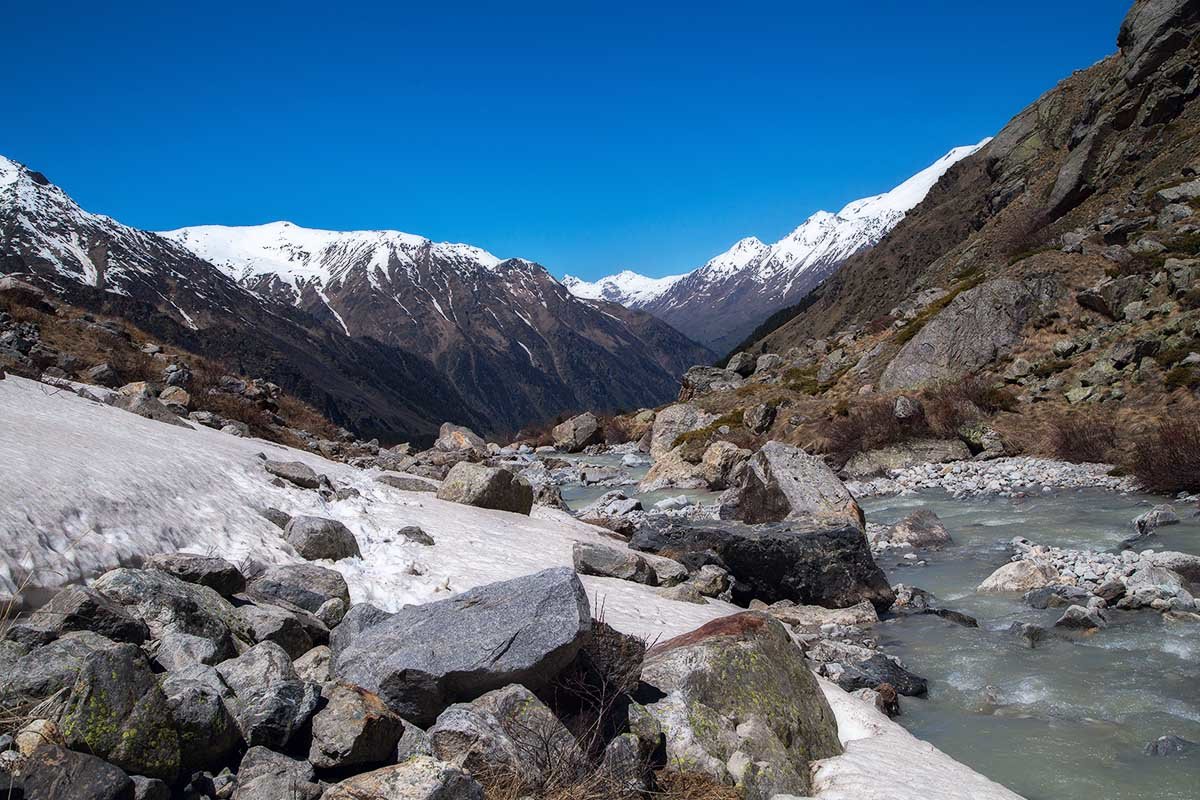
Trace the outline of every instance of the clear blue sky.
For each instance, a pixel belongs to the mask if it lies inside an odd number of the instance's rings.
[[[1129,0],[1011,0],[1005,3],[883,2],[690,3],[416,4],[343,5],[300,1],[269,6],[248,3],[219,14],[198,3],[12,3],[5,10],[3,104],[0,152],[44,172],[88,209],[149,230],[204,223],[249,224],[281,219],[326,229],[393,228],[538,260],[554,272],[596,277],[624,266],[656,275],[692,268],[746,234],[776,240],[814,211],[889,188],[955,145],[977,142],[1066,75],[1111,53]]]

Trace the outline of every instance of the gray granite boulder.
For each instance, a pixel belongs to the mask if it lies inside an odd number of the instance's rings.
[[[735,484],[723,493],[718,502],[718,513],[722,519],[734,519],[749,523],[777,522],[782,520],[803,518],[852,524],[862,529],[866,520],[862,510],[844,485],[822,459],[793,446],[771,440],[750,458]]]
[[[424,728],[450,703],[470,700],[490,690],[516,682],[535,690],[544,687],[575,655],[592,628],[589,600],[574,570],[557,568],[507,581],[478,587],[446,600],[406,608],[359,631],[342,650],[334,643],[334,676],[379,695],[392,710]]]
[[[313,516],[299,515],[292,518],[284,529],[285,537],[299,555],[307,560],[337,560],[354,557],[361,558],[361,551],[354,535],[345,525],[336,520]]]
[[[244,577],[236,566],[223,558],[186,553],[151,555],[146,562],[146,568],[160,570],[187,582],[207,586],[227,598],[243,590],[246,582]]]
[[[439,499],[483,508],[507,511],[528,515],[533,505],[533,491],[528,482],[506,469],[465,462],[460,462],[450,469],[437,493]]]
[[[484,800],[484,788],[467,772],[460,768],[423,755],[416,755],[402,763],[351,777],[329,788],[321,800]]]
[[[282,462],[270,460],[266,460],[263,464],[264,469],[270,474],[305,489],[317,489],[320,485],[320,477],[311,467],[303,462],[297,461]]]
[[[558,450],[569,453],[579,452],[590,445],[603,443],[604,435],[598,419],[591,412],[585,412],[569,419],[554,427],[552,431],[555,446]]]
[[[404,722],[382,702],[378,696],[359,688],[331,681],[321,692],[327,704],[312,719],[312,743],[308,759],[316,768],[328,768],[385,764],[391,760],[404,729]]]

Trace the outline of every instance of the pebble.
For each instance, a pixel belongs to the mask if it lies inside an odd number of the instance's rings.
[[[1115,477],[1108,474],[1112,467],[1102,464],[1081,464],[1031,457],[1010,457],[984,461],[962,461],[945,464],[925,464],[889,472],[888,476],[866,481],[847,482],[847,486],[856,497],[884,496],[913,493],[923,489],[942,489],[957,498],[990,495],[1005,497],[1023,496],[1035,492],[1049,494],[1058,489],[1079,488],[1095,488],[1113,491],[1134,491],[1139,487],[1132,477]]]

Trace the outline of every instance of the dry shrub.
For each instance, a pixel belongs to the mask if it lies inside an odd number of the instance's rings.
[[[906,421],[898,420],[894,414],[894,402],[891,398],[866,398],[846,407],[844,415],[837,415],[827,427],[824,440],[819,444],[819,449],[836,456],[839,461],[844,463],[857,453],[894,444],[923,432],[924,424],[920,418]]]
[[[972,378],[959,381],[942,383],[925,391],[921,397],[925,423],[930,432],[938,437],[949,438],[957,436],[957,431],[965,424],[978,420],[983,415],[983,411],[974,400],[982,394]]]
[[[1167,494],[1200,491],[1200,408],[1193,407],[1159,422],[1143,435],[1137,438],[1126,459],[1126,466],[1149,491]]]
[[[743,796],[735,787],[727,786],[720,783],[711,776],[703,773],[664,770],[655,774],[660,791],[652,793],[651,797],[667,800],[739,800]]]
[[[1101,415],[1089,412],[1067,412],[1046,421],[1045,443],[1041,449],[1054,458],[1072,462],[1110,463],[1117,446],[1118,428],[1113,421]]]

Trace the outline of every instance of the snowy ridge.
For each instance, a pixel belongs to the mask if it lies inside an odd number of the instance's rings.
[[[605,300],[626,305],[643,304],[652,300],[661,295],[684,276],[680,275],[657,278],[649,278],[629,270],[624,270],[616,274],[603,278],[595,282],[587,282],[567,274],[561,282],[573,295],[585,299]]]
[[[415,276],[421,262],[433,257],[466,275],[475,270],[493,270],[504,261],[484,250],[467,244],[436,243],[421,236],[390,230],[340,231],[305,228],[285,220],[254,226],[231,226],[211,225],[187,227],[160,233],[225,271],[232,278],[242,283],[268,276],[277,278],[296,290],[309,286],[319,289],[340,278],[357,265],[364,267],[373,285],[377,286],[392,267],[402,269],[411,277]]]
[[[838,212],[818,211],[775,244],[767,245],[754,237],[745,238],[686,275],[655,279],[628,270],[588,283],[568,276],[563,283],[579,297],[600,297],[635,308],[644,308],[652,312],[688,306],[698,298],[711,298],[731,293],[729,282],[758,284],[762,289],[762,301],[768,303],[795,302],[790,295],[798,279],[806,272],[839,263],[860,250],[874,245],[899,223],[951,166],[987,145],[988,138],[974,145],[957,147],[888,192],[850,202]],[[668,320],[690,334],[677,320]]]

